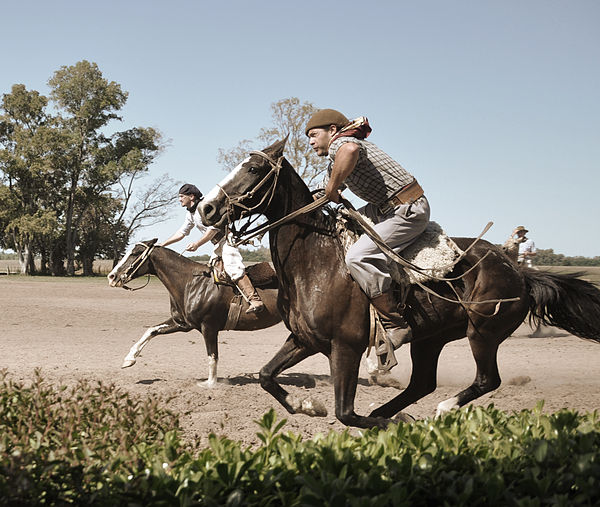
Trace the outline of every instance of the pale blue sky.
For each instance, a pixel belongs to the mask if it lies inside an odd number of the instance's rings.
[[[215,160],[219,148],[228,149],[270,124],[270,104],[293,96],[319,107],[337,108],[349,117],[367,115],[373,127],[372,140],[412,172],[422,184],[431,203],[432,217],[452,236],[477,236],[489,220],[495,224],[485,238],[501,244],[516,225],[525,225],[538,248],[551,248],[566,255],[600,256],[600,54],[600,2],[593,0],[550,0],[314,1],[303,2],[222,0],[216,1],[31,1],[4,3],[1,14],[4,48],[0,70],[0,93],[8,93],[15,82],[48,94],[47,81],[57,69],[84,59],[97,63],[105,78],[119,83],[129,94],[123,122],[110,125],[114,131],[141,125],[158,128],[171,144],[150,170],[153,176],[168,173],[176,180],[193,182],[206,192],[225,175]],[[168,221],[145,230],[143,236],[164,239],[180,226],[184,213],[177,207]]]

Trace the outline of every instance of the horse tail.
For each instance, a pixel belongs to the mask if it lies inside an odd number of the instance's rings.
[[[542,323],[546,325],[558,327],[578,337],[593,340],[600,343],[600,291],[596,285],[580,278],[582,273],[560,274],[541,271],[525,268],[519,269],[524,276],[530,297],[529,301],[530,321],[536,324]]]

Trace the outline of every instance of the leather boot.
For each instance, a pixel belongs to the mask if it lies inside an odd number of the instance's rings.
[[[412,330],[398,308],[393,296],[392,291],[388,291],[370,300],[377,311],[386,334],[388,340],[392,345],[394,350],[400,347],[403,344],[412,341]]]
[[[244,274],[242,278],[238,279],[235,283],[244,296],[248,302],[250,306],[246,311],[247,314],[261,312],[264,308],[264,304],[258,293],[254,287],[252,283],[247,274]]]

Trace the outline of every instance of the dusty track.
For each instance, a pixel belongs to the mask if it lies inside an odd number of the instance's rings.
[[[72,384],[80,378],[114,384],[138,396],[159,395],[167,399],[171,410],[180,412],[186,436],[205,443],[210,431],[250,444],[258,442],[254,421],[271,407],[288,420],[286,429],[307,436],[346,429],[334,417],[333,389],[329,381],[329,369],[326,357],[319,355],[308,359],[280,377],[289,391],[308,390],[325,403],[330,415],[323,418],[287,414],[258,384],[257,373],[285,340],[287,333],[283,324],[258,332],[224,332],[220,334],[219,386],[211,390],[198,387],[196,381],[207,378],[207,363],[203,340],[197,331],[156,338],[148,344],[135,367],[123,370],[120,366],[131,345],[141,337],[146,327],[163,322],[169,315],[168,294],[156,279],[143,290],[132,292],[108,287],[105,279],[60,279],[7,276],[0,279],[0,340],[2,353],[0,364],[14,379],[28,381],[37,367],[48,381],[59,384]],[[527,338],[531,328],[524,325],[500,347],[499,362],[503,385],[496,391],[475,402],[513,411],[534,407],[539,400],[545,399],[545,410],[554,411],[564,407],[585,411],[600,409],[600,346],[565,334],[547,338]],[[414,417],[423,418],[434,415],[436,404],[470,384],[474,376],[474,363],[466,339],[447,345],[442,354],[438,375],[439,387],[435,393],[405,411]],[[356,400],[356,412],[366,413],[398,394],[395,388],[369,385],[368,374],[362,368]],[[409,347],[398,351],[399,365],[393,369],[393,377],[405,385],[410,374]]]

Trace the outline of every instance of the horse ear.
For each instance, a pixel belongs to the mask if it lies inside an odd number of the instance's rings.
[[[145,242],[148,246],[153,246],[158,240],[158,238],[154,238]]]
[[[273,154],[277,157],[283,156],[283,152],[286,144],[289,137],[289,133],[285,138],[279,141],[277,141],[273,144],[264,150]]]

